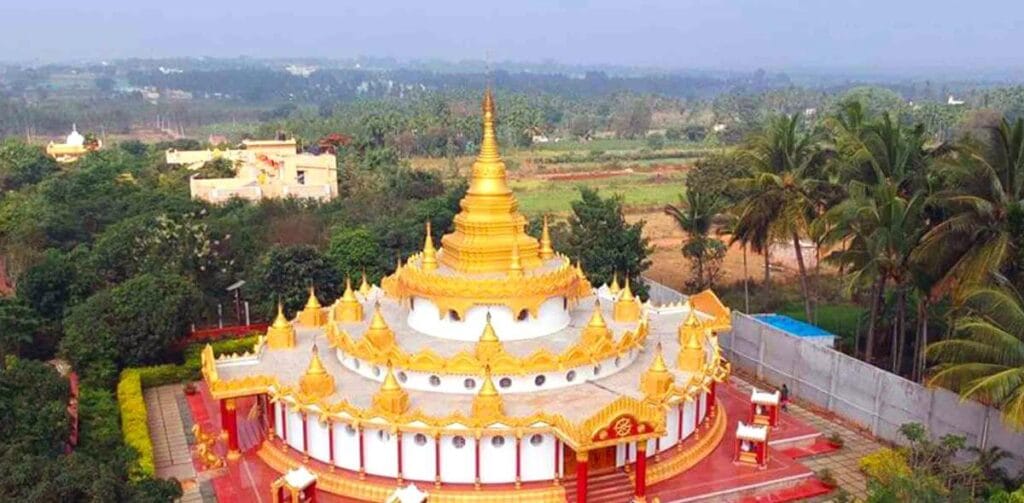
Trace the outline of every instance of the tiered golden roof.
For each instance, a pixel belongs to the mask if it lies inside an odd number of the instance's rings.
[[[326,323],[327,319],[326,313],[323,311],[322,306],[315,295],[314,286],[309,286],[309,297],[305,306],[298,316],[298,322],[303,325],[311,327],[318,327],[322,326]]]
[[[703,341],[707,330],[703,325],[691,303],[687,300],[686,307],[689,313],[677,330],[680,349],[677,364],[681,370],[696,372],[703,367],[705,359],[705,353],[703,345]]]
[[[641,377],[640,387],[647,400],[654,402],[659,402],[671,391],[674,378],[669,370],[663,357],[661,343],[657,343],[655,357],[650,367]]]
[[[374,312],[369,326],[363,337],[368,341],[372,343],[374,347],[386,350],[395,345],[395,338],[394,333],[387,324],[382,315],[379,301],[375,306]]]
[[[300,379],[299,387],[302,393],[314,399],[321,399],[328,396],[334,392],[335,384],[334,378],[325,369],[319,355],[318,347],[315,343],[312,348],[311,360],[306,371]]]
[[[294,347],[295,343],[295,329],[285,316],[283,308],[283,304],[279,301],[277,315],[274,321],[268,329],[266,337],[266,344],[269,349],[285,349]]]
[[[409,407],[409,398],[408,394],[400,385],[393,372],[392,368],[389,366],[384,380],[380,389],[374,396],[372,400],[373,408],[378,412],[390,415],[400,415],[406,412]]]
[[[603,316],[599,301],[595,303],[593,312],[587,325],[583,330],[580,339],[581,344],[592,346],[612,341],[612,334],[611,330],[607,325]]]
[[[484,329],[475,347],[475,356],[481,361],[489,361],[493,359],[504,352],[504,348],[495,331],[492,325],[490,311],[487,315]]]
[[[474,417],[481,418],[492,418],[496,420],[500,419],[504,414],[503,405],[503,401],[497,389],[494,385],[491,376],[490,368],[486,367],[482,385],[472,404],[472,413]]]
[[[524,267],[530,269],[540,266],[539,242],[523,232],[527,221],[518,211],[518,205],[507,182],[506,167],[500,155],[496,138],[494,124],[495,113],[493,97],[488,88],[483,99],[483,136],[478,157],[472,167],[470,184],[465,197],[461,202],[462,211],[454,218],[455,231],[442,238],[443,251],[440,262],[457,271],[476,273],[506,271],[510,262],[513,242],[518,243]]]
[[[346,277],[345,289],[341,298],[336,301],[333,310],[335,320],[348,323],[363,321],[363,306],[356,297],[351,285],[350,279]]]
[[[629,322],[639,320],[641,313],[641,306],[638,300],[632,293],[629,278],[627,275],[624,287],[614,305],[613,314],[613,319],[618,322]]]

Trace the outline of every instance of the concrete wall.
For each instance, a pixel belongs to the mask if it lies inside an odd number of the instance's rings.
[[[951,433],[966,436],[968,445],[982,448],[998,446],[1011,452],[1019,458],[1010,463],[1010,469],[1021,469],[1024,456],[1024,436],[1009,429],[1001,420],[999,411],[973,401],[961,401],[955,393],[939,388],[928,388],[848,356],[833,349],[806,341],[763,323],[748,315],[734,311],[732,315],[732,332],[720,336],[720,345],[735,367],[742,369],[775,386],[788,385],[793,396],[810,402],[864,427],[880,438],[898,443],[905,442],[898,428],[908,422],[922,423],[936,437]]]

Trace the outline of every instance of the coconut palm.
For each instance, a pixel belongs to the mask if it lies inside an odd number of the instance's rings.
[[[693,187],[680,197],[679,206],[666,205],[664,210],[686,234],[681,250],[685,256],[692,259],[696,267],[695,282],[696,289],[703,289],[711,286],[715,275],[714,271],[706,270],[707,261],[725,256],[725,245],[720,240],[710,235],[714,218],[726,207],[720,197],[713,194],[708,194]]]
[[[1024,300],[1005,278],[999,277],[994,285],[974,287],[964,294],[963,303],[966,314],[956,320],[954,327],[958,337],[934,343],[927,348],[928,360],[937,362],[930,382],[957,391],[963,398],[972,398],[999,407],[1006,422],[1019,429],[1024,429]]]
[[[937,206],[947,213],[948,218],[939,223],[926,234],[918,254],[921,260],[929,263],[947,279],[956,283],[956,291],[963,291],[988,279],[991,273],[996,272],[1015,277],[1020,274],[1020,265],[1013,260],[1021,250],[1020,236],[1024,230],[1024,119],[1019,119],[1011,125],[1004,118],[998,126],[986,128],[983,135],[969,138],[956,150],[950,162],[944,165],[943,174],[949,178],[949,186],[955,188],[936,194],[934,199]]]
[[[736,180],[736,184],[749,193],[741,202],[734,241],[740,240],[751,245],[752,250],[766,252],[771,238],[776,236],[792,241],[798,265],[806,317],[813,321],[812,302],[807,272],[800,241],[808,232],[810,223],[821,210],[823,182],[820,178],[826,159],[826,152],[818,142],[818,135],[813,131],[802,131],[800,115],[776,117],[744,147],[743,154],[750,167],[750,176]]]

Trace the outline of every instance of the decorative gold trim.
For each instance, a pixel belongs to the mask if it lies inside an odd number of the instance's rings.
[[[661,454],[671,456],[648,466],[647,471],[647,484],[651,485],[669,479],[686,471],[708,456],[718,447],[725,435],[727,422],[726,411],[720,404],[716,402],[716,411],[707,430],[690,445],[679,451],[674,447],[665,451]],[[630,477],[635,483],[635,473],[630,473]],[[693,433],[696,434],[699,428]]]

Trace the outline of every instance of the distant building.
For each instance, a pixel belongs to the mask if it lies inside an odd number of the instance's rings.
[[[234,197],[255,201],[267,198],[310,198],[324,201],[333,199],[338,193],[336,157],[331,154],[319,154],[297,153],[297,145],[294,139],[287,140],[243,141],[243,149],[187,151],[167,150],[166,163],[186,165],[189,170],[197,171],[210,161],[217,159],[226,159],[232,161],[235,167],[235,176],[231,178],[204,179],[193,176],[190,180],[191,197],[215,203],[225,202]]]
[[[947,104],[956,106],[959,105],[963,105],[965,101],[956,99],[953,95],[949,95],[948,97]]]
[[[55,143],[51,141],[46,148],[46,153],[58,162],[63,163],[69,163],[74,162],[91,151],[97,150],[102,147],[102,142],[98,139],[94,139],[89,141],[77,131],[77,127],[73,123],[72,131],[66,138],[65,143]]]
[[[712,126],[712,132],[719,133],[723,132],[727,129],[727,125],[723,123],[718,123]]]

